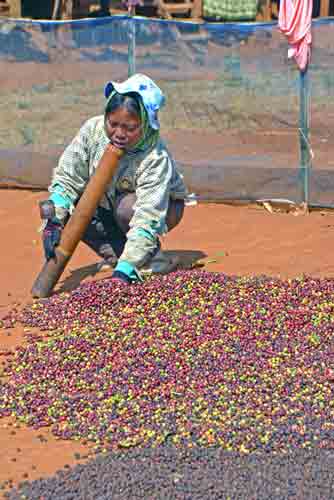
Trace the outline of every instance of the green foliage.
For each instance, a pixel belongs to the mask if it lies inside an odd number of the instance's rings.
[[[19,128],[19,132],[21,133],[25,145],[32,144],[35,142],[35,133],[33,128],[28,124],[21,124]]]
[[[22,110],[26,110],[31,109],[32,105],[31,102],[26,101],[22,100],[23,101],[19,101],[17,104],[18,109]]]
[[[33,85],[32,90],[35,93],[49,93],[52,89],[52,84],[50,83],[46,84],[40,85]]]

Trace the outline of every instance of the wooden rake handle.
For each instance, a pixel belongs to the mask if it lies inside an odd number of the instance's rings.
[[[55,251],[56,257],[46,262],[34,283],[31,292],[33,297],[38,298],[46,298],[52,293],[53,289],[82,238],[95,213],[97,207],[108,185],[111,181],[116,170],[123,151],[116,148],[113,145],[109,144],[106,149],[93,176],[90,179],[74,211],[62,232],[60,242]]]

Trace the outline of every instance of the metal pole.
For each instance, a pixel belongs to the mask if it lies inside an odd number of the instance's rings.
[[[300,150],[300,173],[302,184],[302,201],[307,205],[309,204],[310,188],[310,160],[309,129],[309,105],[310,101],[309,90],[309,81],[308,68],[304,71],[300,71],[300,101],[299,124]]]
[[[135,5],[129,5],[128,9],[128,13],[130,17],[129,21],[128,40],[128,76],[131,76],[136,73],[135,64],[136,38],[136,29],[135,22],[133,18],[135,14]]]

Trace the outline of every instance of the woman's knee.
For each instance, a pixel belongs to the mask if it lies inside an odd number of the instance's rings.
[[[136,200],[136,196],[134,193],[130,193],[123,196],[116,200],[116,204],[114,216],[117,223],[121,230],[125,233],[127,233],[129,229],[129,224],[133,216],[134,212],[134,205]]]
[[[166,222],[168,230],[169,231],[171,230],[179,224],[183,216],[184,212],[184,200],[170,200],[169,206],[167,214]]]
[[[133,216],[134,212],[134,205],[136,201],[136,197],[135,193],[131,193],[121,197],[116,202],[115,214],[114,215],[117,223],[121,230],[125,233],[127,233],[129,229],[129,224]],[[169,232],[171,230],[179,224],[183,216],[184,210],[184,200],[173,200],[171,199],[169,203],[169,207],[167,212],[166,223]]]

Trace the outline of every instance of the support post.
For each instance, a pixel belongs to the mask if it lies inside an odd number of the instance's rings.
[[[130,5],[128,9],[129,19],[128,42],[128,76],[131,77],[136,72],[135,63],[136,41],[136,27],[134,19],[135,13],[135,6]]]
[[[320,9],[320,17],[327,17],[329,16],[330,4],[330,0],[321,0]]]
[[[311,159],[309,139],[309,105],[310,101],[309,90],[309,79],[308,70],[307,67],[305,71],[300,71],[300,100],[299,123],[300,153],[300,168],[301,186],[302,194],[301,192],[302,201],[307,205],[309,204],[310,190],[310,186],[309,184]]]

